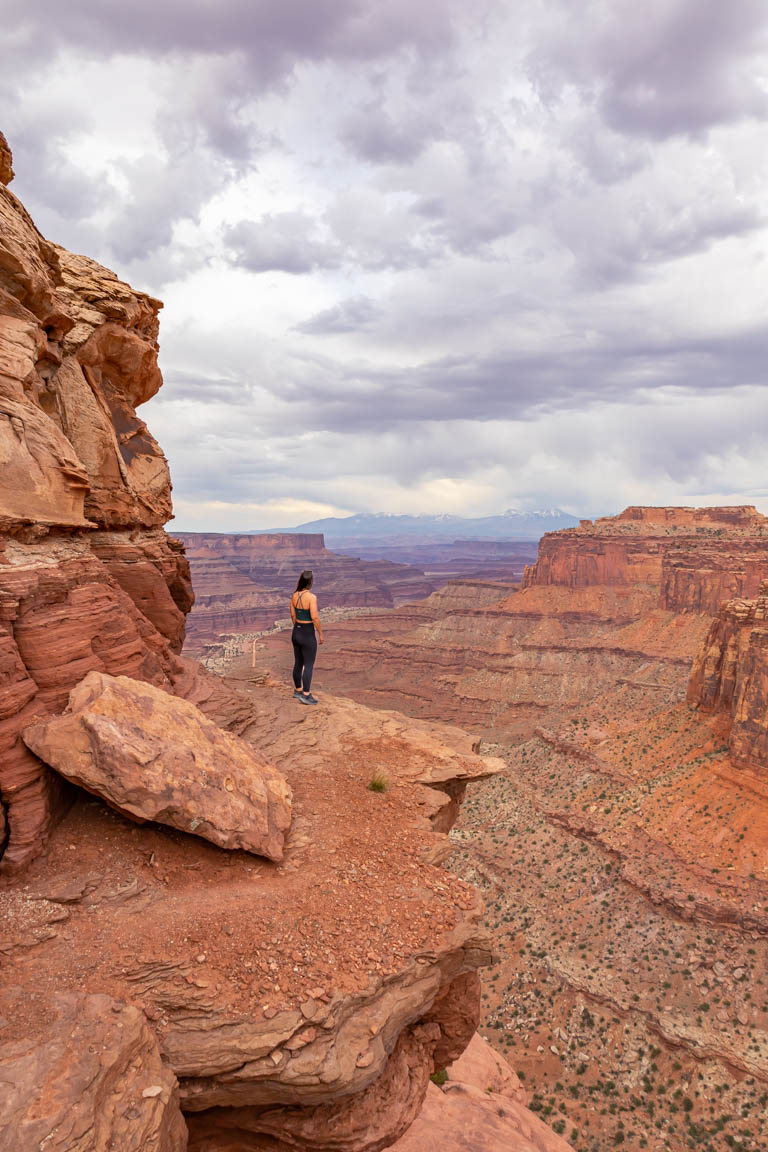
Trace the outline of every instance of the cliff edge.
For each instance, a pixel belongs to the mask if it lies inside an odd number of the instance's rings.
[[[135,409],[161,387],[157,350],[159,301],[134,290],[98,264],[46,242],[7,185],[12,178],[11,153],[0,135],[0,1028],[0,1145],[17,1149],[228,1150],[297,1148],[375,1152],[401,1137],[421,1111],[430,1078],[465,1050],[479,1022],[479,968],[492,959],[476,889],[443,871],[448,836],[466,785],[500,770],[463,732],[327,698],[321,710],[297,709],[288,689],[267,677],[227,684],[179,656],[193,593],[183,547],[163,530],[172,514],[168,463]],[[522,1149],[566,1147],[531,1116],[514,1113]],[[244,803],[262,835],[242,845],[228,825]]]

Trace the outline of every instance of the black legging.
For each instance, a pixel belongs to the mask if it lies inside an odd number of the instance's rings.
[[[317,642],[314,625],[310,623],[296,623],[293,628],[292,635],[292,642],[294,653],[293,683],[296,689],[303,688],[305,693],[309,693],[311,684],[314,663],[317,651]]]

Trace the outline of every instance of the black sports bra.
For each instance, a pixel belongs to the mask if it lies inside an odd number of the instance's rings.
[[[295,605],[295,612],[296,622],[301,623],[312,623],[311,609],[301,606],[301,593],[298,593]]]

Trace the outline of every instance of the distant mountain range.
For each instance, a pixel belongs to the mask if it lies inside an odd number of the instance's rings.
[[[280,530],[291,533],[323,533],[328,546],[353,540],[390,542],[419,539],[423,541],[438,540],[538,540],[544,533],[574,526],[579,522],[577,518],[556,508],[527,512],[508,510],[499,515],[473,518],[448,514],[415,516],[380,513],[361,513],[345,517],[327,517]],[[263,530],[253,530],[260,534]]]

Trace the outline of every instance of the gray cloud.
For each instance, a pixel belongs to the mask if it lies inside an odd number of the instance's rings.
[[[354,364],[341,371],[337,362],[311,361],[295,371],[293,387],[285,388],[284,401],[306,407],[301,417],[301,426],[355,432],[402,426],[435,420],[445,421],[533,420],[548,412],[585,409],[597,403],[623,401],[636,404],[657,392],[679,391],[692,397],[710,391],[725,395],[735,387],[765,387],[768,358],[768,330],[763,326],[737,334],[687,340],[631,340],[590,350],[576,348],[445,358],[407,369],[379,368]]]
[[[374,101],[370,101],[359,107],[342,128],[342,138],[357,157],[377,163],[410,163],[423,153],[428,144],[440,134],[439,126],[421,117],[410,115],[402,122],[398,122]]]
[[[95,7],[90,0],[69,0],[66,21],[60,20],[60,6],[52,0],[5,0],[4,16],[18,54],[23,57],[54,58],[69,45],[77,51],[102,57],[121,54],[177,57],[181,54],[230,55],[247,61],[251,86],[261,89],[287,75],[298,61],[334,59],[352,61],[376,60],[407,47],[424,54],[445,50],[454,40],[453,18],[462,9],[457,0],[424,0],[416,7],[407,0],[390,0],[385,7],[370,0],[286,0],[253,4],[250,0],[220,0],[214,6],[206,0],[165,0],[160,6],[152,0],[138,0],[129,6],[110,0]]]
[[[225,243],[232,253],[234,264],[253,272],[281,271],[293,274],[307,273],[320,268],[328,269],[339,267],[341,255],[338,245],[322,238],[319,222],[302,212],[287,212],[274,215],[266,215],[255,221],[243,220],[225,230]]]
[[[768,114],[768,96],[755,69],[756,56],[766,48],[766,12],[761,0],[734,0],[726,5],[717,0],[650,0],[640,7],[627,0],[589,5],[582,2],[561,7],[559,0],[554,6],[565,15],[558,32],[533,51],[540,90],[548,98],[574,82],[591,94],[607,124],[618,132],[656,139],[692,133],[747,118],[765,119]]]
[[[6,0],[0,37],[7,65],[0,79],[6,130],[16,151],[17,190],[50,237],[100,258],[138,285],[163,294],[162,360],[167,384],[145,415],[168,452],[180,505],[305,498],[307,474],[318,499],[344,508],[488,510],[515,503],[555,503],[598,512],[600,485],[625,502],[757,490],[768,436],[759,403],[768,355],[763,313],[766,166],[761,145],[768,17],[761,0],[647,0],[549,0],[523,7],[492,0],[470,5],[454,0],[316,0],[235,0],[121,4],[73,0],[63,20],[51,0]]]
[[[296,331],[309,335],[334,335],[359,331],[371,326],[382,313],[374,301],[364,296],[358,296],[342,301],[338,304],[317,313],[295,326]]]

